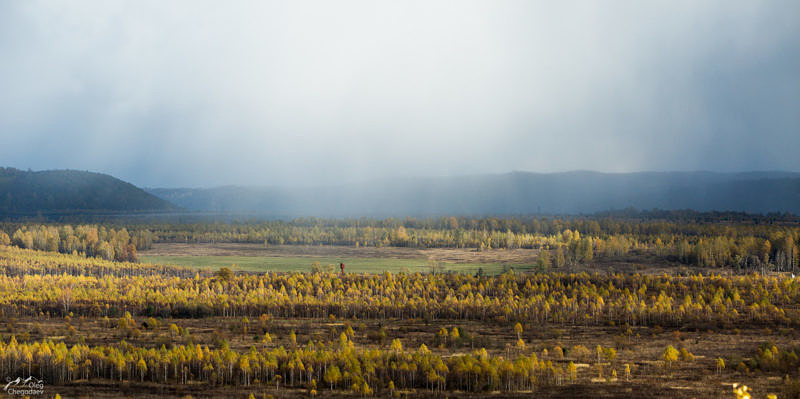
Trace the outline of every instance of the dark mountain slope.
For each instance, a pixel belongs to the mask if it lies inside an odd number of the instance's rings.
[[[179,209],[172,204],[130,184],[110,176],[97,173],[71,170],[23,171],[12,168],[0,168],[0,215],[28,215],[40,213],[53,213],[108,212],[169,211]]]

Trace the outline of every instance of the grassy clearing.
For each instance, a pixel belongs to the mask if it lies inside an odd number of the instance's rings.
[[[233,266],[234,271],[262,272],[271,271],[285,272],[298,271],[310,271],[312,262],[318,261],[322,265],[333,264],[338,272],[338,264],[343,261],[346,266],[346,271],[353,273],[380,273],[386,271],[394,273],[403,271],[414,272],[428,272],[431,268],[427,259],[364,258],[304,257],[289,257],[283,256],[275,257],[237,256],[141,256],[140,260],[144,262],[185,266],[200,268],[216,269]],[[450,263],[444,262],[444,270],[465,273],[475,273],[481,267],[486,274],[498,274],[509,268],[517,270],[524,270],[531,269],[532,265],[494,263]]]

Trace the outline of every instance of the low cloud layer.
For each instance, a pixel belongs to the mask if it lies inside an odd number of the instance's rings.
[[[0,159],[5,166],[36,169],[71,168],[106,172],[141,186],[306,185],[358,181],[388,176],[459,175],[525,170],[543,172],[585,169],[604,171],[678,170],[800,170],[800,8],[796,1],[531,2],[527,1],[291,2],[108,1],[92,2],[0,1]]]

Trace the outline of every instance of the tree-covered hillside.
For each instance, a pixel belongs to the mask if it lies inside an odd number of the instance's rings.
[[[32,171],[24,171],[12,168],[0,168],[0,215],[10,216],[70,212],[89,212],[112,211],[132,212],[137,211],[162,211],[178,209],[173,205],[130,184],[110,176],[98,173],[70,170]]]

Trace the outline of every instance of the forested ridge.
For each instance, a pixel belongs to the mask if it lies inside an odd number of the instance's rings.
[[[41,214],[115,212],[168,211],[175,211],[177,207],[130,184],[108,175],[84,171],[66,170],[28,171],[0,167],[0,217],[21,216],[34,216]]]

